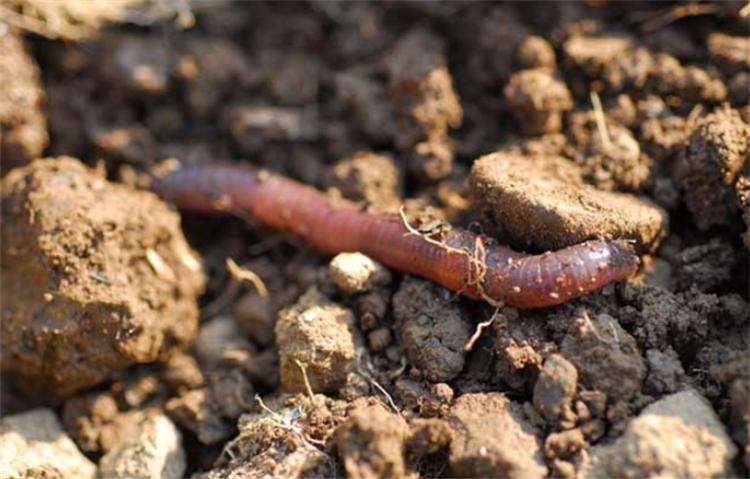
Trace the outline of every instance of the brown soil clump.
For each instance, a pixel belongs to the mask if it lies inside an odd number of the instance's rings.
[[[373,405],[353,410],[347,419],[336,431],[336,443],[338,452],[342,459],[347,477],[354,479],[368,479],[382,477],[401,479],[408,477],[414,477],[408,474],[405,462],[405,442],[409,435],[409,428],[403,418],[386,410],[381,405]]]
[[[9,31],[0,36],[0,49],[3,53],[0,57],[0,82],[4,86],[0,91],[0,128],[3,132],[0,136],[0,158],[2,158],[2,173],[9,171],[12,167],[22,165],[39,156],[47,145],[48,137],[46,121],[42,111],[45,95],[41,82],[39,68],[30,55],[25,41],[18,35]]]
[[[448,303],[450,295],[440,295],[440,288],[424,280],[406,277],[394,297],[394,314],[396,321],[396,331],[409,362],[429,380],[435,382],[447,381],[455,378],[463,370],[465,353],[464,348],[470,338],[471,332],[469,325],[462,317],[461,312],[457,305]]]
[[[546,478],[547,470],[543,463],[537,431],[524,419],[519,406],[513,403],[499,393],[465,394],[456,401],[447,420],[453,431],[449,457],[450,475],[458,477],[506,477],[510,479],[521,478]]]
[[[635,339],[622,328],[616,319],[606,314],[596,314],[592,316],[584,311],[570,326],[570,330],[563,340],[561,346],[561,351],[569,361],[575,365],[579,373],[582,385],[588,389],[595,389],[606,393],[608,401],[612,403],[629,400],[641,390],[642,382],[646,374],[646,367]]]
[[[496,153],[482,157],[476,161],[472,169],[470,180],[475,206],[500,237],[520,246],[538,249],[553,250],[599,237],[632,239],[640,250],[655,250],[667,232],[667,216],[665,212],[647,200],[624,194],[598,190],[583,183],[580,169],[573,163],[561,157],[539,156],[522,156],[509,153]]]
[[[693,391],[685,391],[665,398],[651,405],[630,423],[624,435],[613,444],[595,449],[592,455],[593,466],[583,472],[583,477],[592,479],[620,475],[624,477],[644,477],[656,474],[666,476],[692,478],[727,477],[731,460],[737,453],[736,447],[727,436],[715,413],[701,396]]]
[[[36,409],[20,414],[6,417],[0,420],[0,476],[5,478],[92,479],[96,477],[96,466],[79,451],[73,442],[63,431],[53,411],[46,409]]]
[[[534,387],[533,402],[536,409],[552,426],[560,421],[569,421],[573,418],[572,403],[578,384],[578,374],[575,366],[562,356],[558,354],[553,354],[546,359],[542,370]]]
[[[682,189],[687,207],[692,214],[695,224],[702,230],[706,230],[713,226],[725,225],[731,222],[737,210],[733,186],[748,157],[748,146],[750,142],[750,127],[744,123],[736,110],[721,108],[697,122],[684,147],[681,151],[675,171],[675,182]]]
[[[562,129],[562,114],[573,107],[571,94],[564,83],[546,68],[520,70],[511,77],[504,91],[505,97],[523,133],[531,136],[557,132]]]
[[[197,324],[196,298],[203,290],[201,266],[182,236],[178,217],[150,193],[136,192],[111,183],[71,158],[37,160],[26,168],[13,171],[3,180],[2,277],[3,326],[2,343],[3,369],[17,371],[27,379],[27,386],[68,393],[100,382],[134,363],[156,361],[183,347],[196,336]]]
[[[402,192],[402,183],[399,170],[392,158],[370,152],[357,152],[351,157],[345,159],[334,166],[329,175],[327,183],[330,187],[335,188],[346,198],[356,201],[364,201],[366,205],[378,211],[391,212],[397,211],[400,204]]]
[[[280,312],[276,328],[276,341],[279,351],[282,388],[288,392],[306,392],[308,382],[313,391],[334,393],[345,384],[348,373],[354,369],[355,359],[354,317],[351,311],[331,302],[316,290],[310,290],[293,306]]]

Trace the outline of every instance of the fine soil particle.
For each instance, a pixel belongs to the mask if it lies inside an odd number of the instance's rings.
[[[733,221],[737,210],[733,186],[747,160],[750,141],[750,128],[742,119],[737,111],[729,108],[720,108],[698,121],[680,152],[674,175],[675,182],[682,190],[687,206],[698,229],[705,230],[718,225],[726,225]]]
[[[0,36],[0,49],[3,53],[0,59],[0,82],[3,86],[0,92],[0,156],[2,160],[2,173],[6,173],[10,168],[24,164],[40,155],[48,143],[48,135],[46,121],[42,111],[45,96],[41,82],[39,68],[29,54],[26,43],[19,35],[5,30]]]
[[[353,479],[372,479],[382,477],[401,479],[409,477],[405,462],[405,442],[409,434],[409,428],[403,418],[386,410],[383,406],[377,404],[356,409],[351,412],[346,420],[336,431],[336,444],[338,452],[342,460],[347,477]]]
[[[737,448],[730,440],[716,415],[704,398],[694,391],[688,390],[664,398],[646,408],[637,418],[632,421],[621,438],[611,445],[595,448],[592,454],[592,466],[584,471],[582,477],[594,479],[616,476],[621,477],[643,477],[665,474],[688,478],[729,477],[731,461],[737,453]]]
[[[443,289],[429,282],[411,277],[406,277],[393,298],[393,310],[397,335],[411,365],[421,371],[428,380],[435,382],[448,381],[455,378],[463,370],[465,353],[464,348],[470,338],[471,330],[469,325],[462,316],[461,309],[455,304],[449,302],[452,293],[443,294]]]
[[[65,478],[78,479],[93,479],[96,475],[96,466],[79,451],[73,442],[63,431],[53,411],[48,409],[36,409],[20,414],[6,417],[0,421],[0,477],[15,478],[38,478],[61,479]]]
[[[137,192],[112,184],[71,158],[36,160],[26,168],[15,170],[3,180],[2,277],[3,327],[2,342],[3,369],[17,371],[27,378],[29,386],[69,393],[104,380],[132,364],[163,359],[193,339],[197,329],[197,296],[204,290],[201,266],[184,239],[177,216],[150,193]]]
[[[452,429],[452,437],[449,454],[450,475],[454,477],[506,477],[510,479],[521,478],[544,478],[548,473],[543,461],[537,432],[524,418],[520,406],[498,393],[486,394],[464,394],[457,399],[448,417],[449,424]]]
[[[303,392],[307,390],[306,381],[314,392],[335,392],[345,384],[347,376],[354,368],[355,359],[354,317],[351,311],[329,300],[314,288],[303,295],[295,305],[281,311],[276,326],[276,342],[279,352],[282,389],[287,392]]]
[[[500,237],[522,247],[546,250],[554,250],[590,239],[602,237],[632,239],[640,251],[653,251],[667,234],[668,222],[666,212],[649,201],[632,195],[602,191],[583,183],[580,169],[573,163],[561,157],[545,156],[525,156],[499,152],[482,157],[475,162],[469,179],[475,204],[480,214]]]

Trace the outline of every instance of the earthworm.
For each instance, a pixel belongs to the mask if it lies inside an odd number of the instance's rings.
[[[470,298],[522,308],[538,308],[559,304],[594,291],[611,282],[625,280],[637,270],[638,260],[631,247],[623,241],[596,239],[555,251],[536,255],[521,253],[499,244],[491,238],[460,229],[451,229],[430,235],[417,232],[403,219],[364,211],[359,204],[348,200],[332,197],[302,183],[247,166],[214,165],[180,167],[153,177],[150,186],[156,193],[185,210],[199,212],[238,211],[275,229],[295,234],[322,253],[361,252],[396,270],[423,277]]]

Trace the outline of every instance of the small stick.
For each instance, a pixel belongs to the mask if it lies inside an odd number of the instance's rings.
[[[591,101],[594,109],[597,127],[602,138],[602,141],[605,152],[611,149],[611,142],[602,105],[599,96],[595,91],[591,91],[590,94]]]
[[[495,320],[499,312],[500,308],[496,308],[490,319],[483,322],[478,323],[474,333],[464,347],[464,351],[468,352],[472,350],[476,342],[480,337],[484,329],[490,326]]]
[[[301,362],[297,359],[295,359],[295,362],[302,372],[304,384],[305,384],[306,390],[311,402],[311,406],[315,404],[315,397],[307,374],[306,365]]]
[[[641,29],[645,32],[652,32],[665,27],[681,19],[694,16],[698,16],[708,14],[713,14],[718,12],[718,6],[714,4],[701,4],[693,3],[689,4],[679,5],[671,9],[664,13],[651,18],[641,25]]]
[[[228,271],[232,278],[240,281],[244,280],[250,282],[254,286],[261,297],[268,297],[268,289],[263,281],[256,273],[245,267],[240,267],[232,258],[226,258],[226,266]]]

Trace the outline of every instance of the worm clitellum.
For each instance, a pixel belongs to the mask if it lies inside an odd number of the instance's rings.
[[[321,252],[332,254],[343,252],[361,252],[394,269],[423,277],[471,298],[523,308],[537,308],[558,304],[594,291],[611,282],[625,280],[637,270],[638,258],[624,241],[593,240],[552,252],[536,255],[527,255],[498,244],[493,239],[464,230],[453,229],[428,236],[414,231],[403,219],[365,212],[354,202],[330,197],[312,188],[289,179],[244,166],[208,165],[185,167],[173,170],[153,180],[152,188],[159,194],[187,211],[204,211],[239,210],[275,229],[294,233]]]

